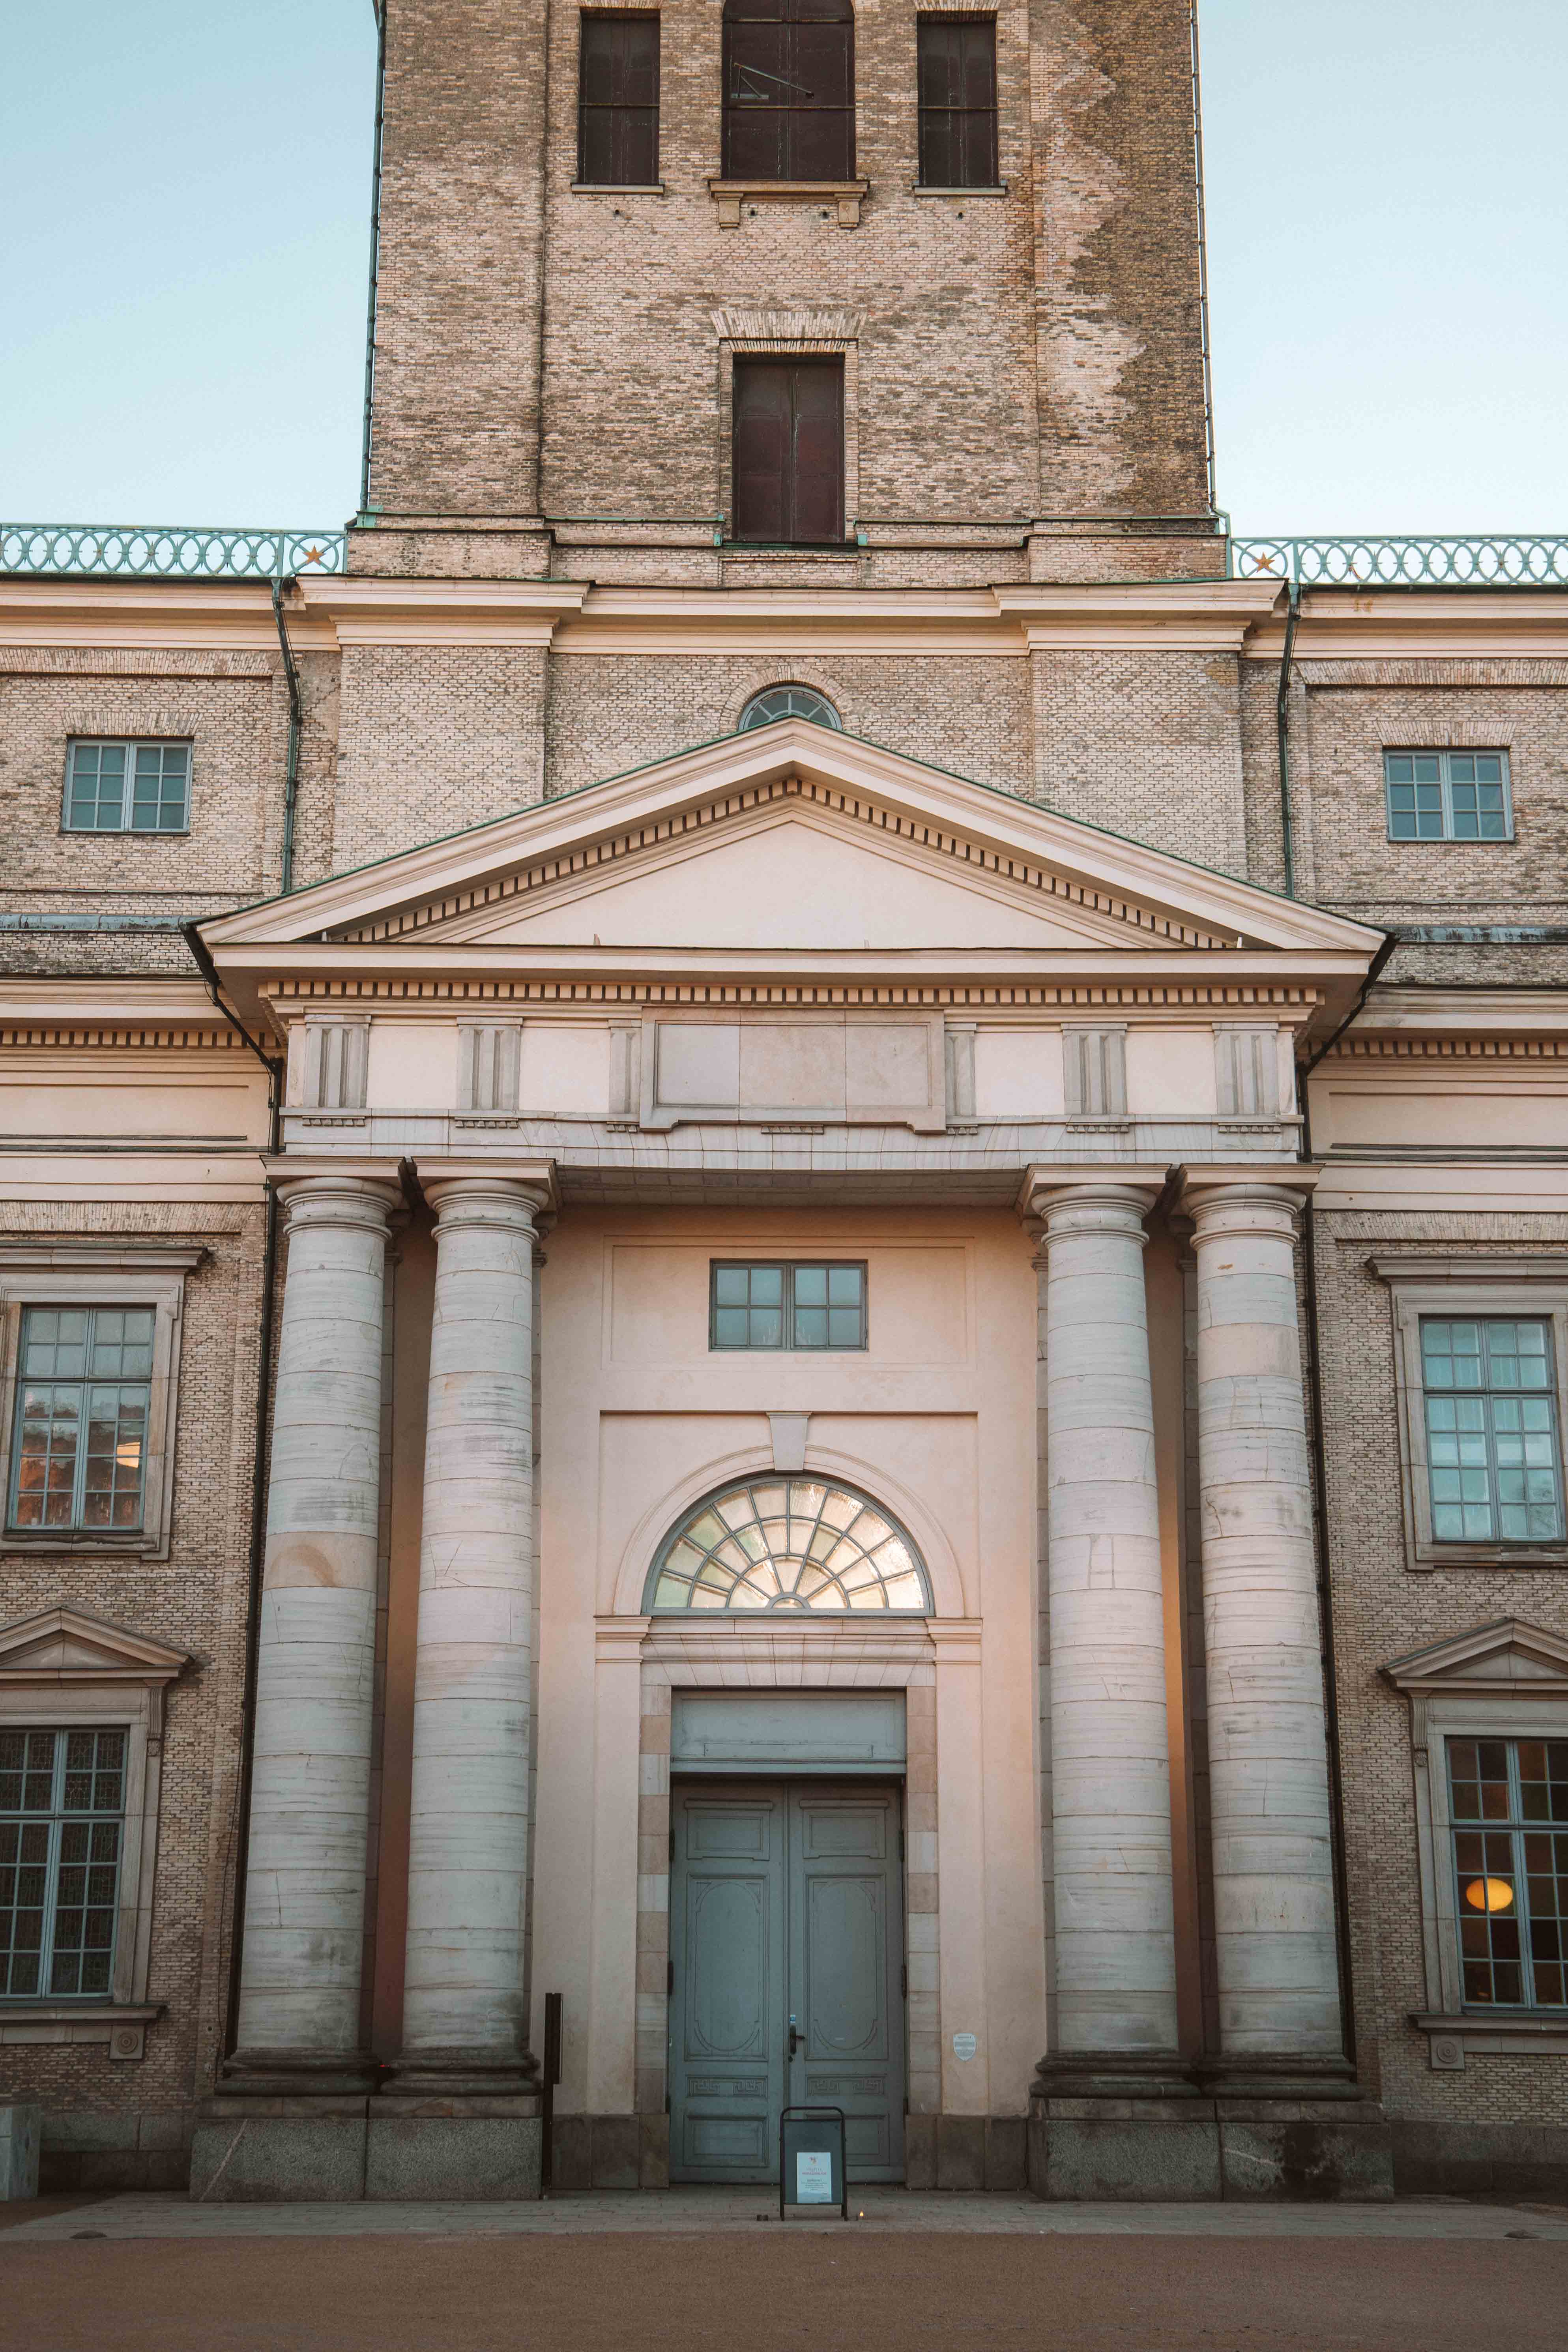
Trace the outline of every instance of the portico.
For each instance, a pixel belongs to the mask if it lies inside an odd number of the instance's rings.
[[[1354,2189],[1344,2125],[1375,2137],[1342,2051],[1323,1690],[1293,1249],[1313,1171],[1298,1157],[1295,1055],[1348,1010],[1378,935],[792,719],[207,926],[225,988],[289,1059],[278,1182],[287,1223],[238,2043],[197,2140],[195,2194],[515,2195],[538,2190],[542,2003],[564,1996],[556,2163],[586,2184],[691,2177],[667,2108],[690,1921],[671,1930],[671,1827],[695,1818],[671,1732],[685,1692],[902,1694],[904,1743],[870,1798],[817,1814],[900,1843],[874,1864],[901,1908],[893,2034],[908,2099],[900,2158],[910,2183],[1034,2185],[1041,2194],[1233,2193],[1266,2183],[1295,2104]],[[767,1763],[779,1832],[807,1818],[791,1791],[858,1770],[844,1713],[814,1748]],[[855,1268],[860,1323],[818,1338],[809,1277]],[[721,1268],[763,1273],[752,1323],[718,1324]],[[764,1970],[754,2033],[767,2064],[784,2020]],[[766,1780],[745,1732],[724,1766],[745,1789]],[[1207,1819],[1194,1812],[1196,1723],[1206,1712]],[[732,1569],[658,1574],[679,1545]],[[1201,1589],[1202,1657],[1182,1630]]]

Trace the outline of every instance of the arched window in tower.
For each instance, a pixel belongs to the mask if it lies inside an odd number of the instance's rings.
[[[789,718],[796,718],[841,732],[842,719],[833,704],[815,688],[796,684],[782,684],[764,689],[749,698],[740,717],[737,731],[747,731]]]
[[[854,177],[854,25],[851,0],[725,0],[722,50],[722,170],[726,180],[842,183]]]
[[[696,1506],[666,1539],[648,1578],[643,1606],[649,1614],[700,1610],[726,1612],[931,1613],[931,1590],[923,1563],[910,1538],[884,1509],[855,1488],[808,1478],[761,1477],[722,1488]]]

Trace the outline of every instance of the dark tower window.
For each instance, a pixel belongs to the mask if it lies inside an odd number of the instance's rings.
[[[854,177],[854,29],[851,0],[725,0],[723,21],[723,173],[726,179],[838,183]]]
[[[843,538],[843,367],[839,360],[736,361],[733,393],[733,535],[739,541],[776,544],[841,541]]]
[[[918,19],[918,85],[921,184],[936,187],[994,187],[998,173],[994,18],[932,16]]]
[[[650,186],[658,177],[658,138],[659,18],[657,13],[584,15],[581,19],[578,179],[583,184],[615,186]]]

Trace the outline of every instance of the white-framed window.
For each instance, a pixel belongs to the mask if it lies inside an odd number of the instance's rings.
[[[60,1605],[0,1628],[0,1936],[5,1939],[0,1975],[0,2043],[107,2043],[111,2061],[142,2058],[147,2025],[162,2012],[149,1996],[165,1693],[190,1663],[188,1652],[153,1637]]]
[[[1446,1741],[1456,1913],[1458,1923],[1462,1999],[1467,2009],[1501,2007],[1568,2010],[1568,1740],[1533,1738],[1449,1738]]]
[[[1568,1638],[1517,1619],[1503,1619],[1437,1642],[1382,1667],[1383,1679],[1407,1700],[1425,1974],[1425,2005],[1411,2012],[1411,2023],[1427,2035],[1430,2063],[1437,2070],[1460,2070],[1473,2052],[1568,2055]]]
[[[1419,1325],[1430,1507],[1434,1538],[1439,1543],[1469,1540],[1551,1543],[1563,1537],[1561,1473],[1550,1317],[1422,1316]]]
[[[1508,1566],[1568,1562],[1563,1450],[1565,1365],[1568,1361],[1568,1257],[1449,1258],[1414,1255],[1374,1256],[1368,1265],[1391,1288],[1407,1566],[1423,1570],[1458,1565]]]
[[[111,1991],[123,1840],[128,1731],[124,1727],[8,1728],[0,1721],[0,1999],[46,1995],[57,1998],[108,1997]]]
[[[11,1489],[5,1525],[21,1532],[140,1531],[142,1518],[147,1426],[150,1414],[155,1312],[152,1307],[27,1306],[22,1313]]]
[[[1394,841],[1461,840],[1467,841],[1511,840],[1513,833],[1509,759],[1506,751],[1387,750],[1384,753],[1388,837]]]
[[[89,1242],[0,1244],[0,1473],[5,1498],[4,1544],[8,1548],[168,1553],[184,1279],[205,1255],[201,1248],[126,1239],[96,1245]]]
[[[816,689],[797,684],[781,684],[761,691],[751,698],[741,713],[737,731],[749,731],[787,718],[797,718],[837,730],[842,730],[842,719],[834,705]]]
[[[131,739],[73,739],[68,742],[61,829],[68,831],[166,834],[186,832],[190,822],[191,745],[188,741],[141,740]]]

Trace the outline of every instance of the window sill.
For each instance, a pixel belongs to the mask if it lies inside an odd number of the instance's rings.
[[[165,2004],[90,2000],[76,2001],[47,1998],[32,2001],[15,2000],[0,2000],[0,2046],[108,2043],[111,2061],[139,2061],[144,2054],[146,2027],[165,2015]]]
[[[1464,2071],[1468,2053],[1568,2055],[1568,2011],[1499,2011],[1495,2016],[1471,2011],[1455,2014],[1412,2012],[1408,2022],[1428,2036],[1429,2062],[1435,2071]]]
[[[1472,836],[1448,835],[1432,836],[1395,835],[1388,833],[1385,837],[1389,845],[1404,850],[1417,848],[1461,848],[1471,850],[1480,847],[1498,848],[1517,845],[1516,836],[1510,833],[1505,835]]]
[[[720,227],[739,227],[743,205],[764,203],[831,205],[836,208],[839,226],[852,229],[859,225],[860,205],[869,193],[869,182],[862,178],[842,182],[780,182],[710,178],[705,184],[718,208]]]
[[[1416,1549],[1413,1568],[1415,1573],[1447,1569],[1563,1570],[1568,1567],[1568,1548],[1560,1543],[1541,1546],[1462,1543],[1450,1546],[1421,1546]]]
[[[570,185],[569,193],[620,195],[636,194],[662,196],[666,192],[665,183],[639,184],[590,183],[573,182]]]
[[[41,1531],[6,1529],[0,1533],[0,1552],[40,1552],[143,1557],[159,1556],[163,1549],[159,1537],[146,1531],[78,1530]]]
[[[59,837],[66,838],[157,841],[162,840],[184,840],[190,837],[191,826],[153,828],[79,826],[61,824],[58,828]]]
[[[967,197],[1003,198],[1010,192],[1008,183],[953,187],[916,183],[910,184],[910,193],[923,198],[963,199]]]

